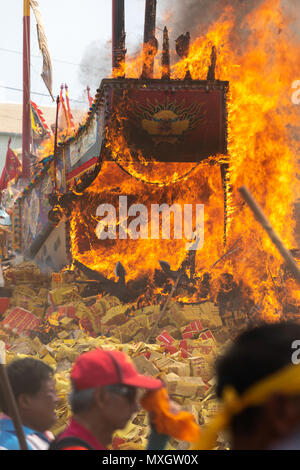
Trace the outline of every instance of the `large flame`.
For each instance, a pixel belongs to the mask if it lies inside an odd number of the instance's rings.
[[[122,138],[108,132],[108,143],[111,153],[126,163],[126,169],[131,176],[123,172],[115,163],[106,162],[98,178],[88,190],[86,197],[74,207],[71,223],[71,239],[73,256],[89,266],[111,277],[115,262],[121,261],[125,267],[129,278],[135,278],[145,273],[151,275],[161,259],[168,261],[175,271],[186,257],[185,240],[120,240],[110,244],[106,241],[101,248],[95,249],[95,198],[104,202],[114,202],[119,194],[131,196],[147,205],[154,203],[205,203],[205,240],[203,249],[196,253],[196,273],[199,277],[209,271],[212,277],[212,294],[216,297],[222,278],[221,273],[229,273],[249,293],[266,318],[272,318],[283,309],[277,282],[282,261],[277,251],[242,201],[237,189],[244,184],[249,188],[287,247],[295,248],[293,212],[296,190],[296,143],[289,127],[297,123],[297,109],[291,102],[291,85],[297,76],[300,52],[299,41],[293,37],[279,0],[267,0],[244,20],[247,33],[241,46],[232,36],[236,19],[235,12],[230,9],[224,12],[219,21],[212,26],[205,37],[198,37],[191,46],[189,56],[172,66],[172,79],[183,79],[188,66],[193,79],[206,79],[213,44],[218,52],[216,79],[230,81],[230,93],[228,122],[229,128],[230,198],[228,202],[229,218],[227,229],[227,249],[236,243],[234,254],[225,257],[213,266],[224,254],[223,237],[223,220],[224,198],[219,167],[210,165],[208,160],[195,167],[195,164],[143,164],[142,155],[139,164],[135,166]],[[136,59],[127,61],[120,73],[137,79],[141,73],[143,54]],[[161,74],[158,53],[155,67],[157,79]],[[287,290],[292,294],[295,286]]]

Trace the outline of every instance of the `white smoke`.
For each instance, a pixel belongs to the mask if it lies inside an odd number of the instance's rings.
[[[191,42],[200,35],[205,35],[210,26],[224,13],[226,8],[231,7],[234,11],[236,19],[235,26],[232,32],[232,41],[233,47],[241,47],[251,32],[248,25],[243,21],[248,14],[262,4],[267,0],[157,0],[157,24],[156,36],[161,48],[163,34],[162,32],[165,25],[168,27],[170,36],[170,49],[174,61],[175,39],[188,31],[191,33]],[[81,62],[79,76],[80,81],[85,89],[87,85],[90,85],[92,95],[98,87],[102,79],[111,75],[112,61],[111,41],[104,43],[100,41],[93,41],[86,49]],[[292,31],[298,34],[299,26],[299,0],[281,0],[281,5],[285,10],[291,21],[289,25]],[[141,17],[139,22],[141,26],[140,36],[135,36],[136,45],[130,44],[132,51],[131,56],[137,54],[141,51],[142,43],[144,17],[142,11],[140,10]],[[127,20],[126,27],[129,28]],[[127,37],[127,47],[129,46]],[[126,13],[130,14],[130,10]]]
[[[96,90],[99,86],[102,79],[108,77],[111,73],[111,65],[112,61],[111,52],[111,41],[107,41],[106,43],[102,43],[99,39],[99,41],[94,41],[87,46],[80,64],[79,75],[79,79],[85,89],[88,85],[91,89],[91,94],[94,95]]]

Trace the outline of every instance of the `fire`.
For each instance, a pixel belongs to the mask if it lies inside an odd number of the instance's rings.
[[[59,324],[59,319],[61,318],[62,314],[58,312],[57,312],[55,313],[54,313],[50,316],[49,316],[47,320],[50,325],[54,326],[58,326]]]
[[[111,76],[115,78],[126,76],[126,77],[139,78],[142,72],[143,64],[149,65],[153,56],[154,58],[155,67],[159,67],[159,61],[160,53],[158,56],[155,48],[149,44],[145,44],[143,49],[140,53],[136,53],[133,57],[126,58],[126,62],[122,62],[119,68],[114,69]]]
[[[44,140],[40,146],[37,151],[37,156],[39,160],[39,161],[48,156],[54,154],[55,139],[55,135],[51,134],[48,138]],[[57,143],[63,143],[71,137],[75,135],[76,135],[77,129],[78,131],[79,124],[75,124],[77,125],[73,128],[58,129],[57,139]]]
[[[172,269],[176,270],[186,257],[185,240],[122,240],[112,243],[106,240],[101,249],[94,249],[95,234],[96,208],[93,204],[96,196],[98,201],[113,202],[116,195],[122,194],[131,196],[133,200],[142,199],[143,204],[158,203],[201,203],[205,205],[205,239],[203,249],[196,252],[196,265],[197,287],[201,287],[204,273],[209,273],[211,292],[214,301],[221,287],[225,289],[223,274],[231,275],[246,297],[250,296],[266,318],[275,318],[282,309],[280,279],[282,260],[269,239],[244,205],[237,190],[240,186],[247,185],[287,247],[295,248],[294,232],[293,205],[295,201],[296,143],[287,127],[297,124],[297,112],[291,102],[291,84],[297,77],[300,51],[299,41],[293,38],[279,0],[267,0],[245,19],[245,41],[241,46],[232,40],[232,34],[236,19],[235,12],[229,8],[210,29],[205,37],[200,36],[191,44],[189,56],[172,66],[171,79],[183,79],[188,67],[193,79],[205,79],[210,62],[211,47],[216,45],[217,57],[216,79],[228,80],[230,84],[230,96],[228,112],[229,141],[229,155],[223,159],[230,164],[228,187],[231,191],[228,203],[227,247],[223,246],[223,219],[224,197],[218,164],[211,167],[209,159],[201,163],[171,164],[145,162],[142,155],[134,160],[122,136],[108,128],[108,146],[116,163],[106,161],[99,176],[87,191],[87,196],[75,205],[71,221],[71,240],[73,256],[92,268],[100,271],[108,277],[112,277],[113,266],[118,261],[122,261],[130,280],[145,274],[151,276],[155,268],[159,268],[159,260],[169,261]],[[132,78],[140,78],[143,59],[143,52],[137,59],[127,60],[119,74]],[[290,279],[285,288],[288,294],[297,302],[299,293]],[[155,58],[155,78],[161,78],[160,51]],[[237,244],[233,254],[221,258],[236,242]],[[199,289],[196,294],[189,296],[189,300],[200,299]],[[185,296],[178,297],[186,300]]]

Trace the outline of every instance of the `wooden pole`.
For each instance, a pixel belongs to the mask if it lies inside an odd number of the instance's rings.
[[[142,75],[143,79],[149,79],[153,78],[154,66],[154,59],[157,52],[157,41],[155,36],[156,24],[156,18],[157,0],[146,0],[145,9],[144,37],[143,51],[144,57],[144,61]]]
[[[269,236],[271,240],[278,250],[284,259],[291,273],[294,277],[296,281],[300,284],[300,270],[292,255],[289,250],[285,247],[283,243],[272,227],[270,223],[264,214],[262,210],[258,205],[247,188],[244,186],[239,188],[239,192],[252,211],[256,219],[262,226]]]
[[[5,343],[2,341],[0,341],[0,384],[3,397],[7,405],[10,417],[12,418],[21,450],[28,450],[28,448],[24,433],[23,427],[18,410],[13,392],[12,391],[8,376],[7,375],[5,364],[6,363],[5,350]]]
[[[115,74],[121,69],[122,64],[125,60],[126,49],[125,48],[125,19],[124,0],[112,0],[112,69]]]
[[[24,180],[28,180],[30,177],[30,159],[31,127],[31,116],[30,93],[30,0],[24,0],[23,32],[23,103],[22,126],[22,176]]]
[[[170,61],[169,40],[169,36],[167,27],[165,26],[163,33],[163,43],[162,64],[162,79],[170,79]]]

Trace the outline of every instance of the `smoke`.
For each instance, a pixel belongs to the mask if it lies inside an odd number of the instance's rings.
[[[171,45],[174,46],[176,37],[188,31],[191,33],[192,40],[201,34],[205,34],[210,25],[218,19],[227,7],[234,9],[237,16],[236,27],[237,31],[233,31],[234,35],[239,34],[239,28],[244,17],[252,10],[260,5],[265,0],[161,0],[157,0],[157,31],[156,35],[161,46],[162,40],[162,29],[167,24],[170,34]],[[93,95],[100,84],[102,78],[110,76],[111,72],[111,40],[104,44],[99,41],[94,41],[86,48],[80,65],[79,74],[79,79],[85,89],[88,84]],[[141,28],[140,43],[132,46],[133,52],[129,55],[134,56],[141,52],[143,31],[144,15],[140,19]]]
[[[171,55],[175,50],[175,39],[188,31],[191,33],[191,40],[194,41],[199,35],[203,36],[214,22],[218,20],[225,11],[230,8],[234,12],[235,24],[231,34],[231,41],[234,48],[241,50],[251,32],[251,26],[244,21],[248,14],[263,4],[267,0],[157,0],[157,28],[156,35],[161,48],[162,42],[162,31],[164,26],[168,26],[170,37]],[[99,86],[102,79],[111,75],[111,41],[107,41],[104,45],[101,41],[93,41],[86,49],[81,62],[79,72],[79,79],[85,89],[88,84],[93,95]],[[299,37],[299,0],[281,0],[281,5],[290,21],[290,31]],[[144,17],[141,11],[139,22],[141,26],[140,36],[135,36],[135,40],[131,47],[130,57],[134,56],[141,52]],[[129,41],[127,37],[126,46],[128,50]],[[130,25],[126,24],[127,32]]]
[[[167,7],[171,9],[172,7],[172,15],[171,19],[173,28],[179,35],[188,31],[194,36],[202,35],[205,34],[210,25],[216,21],[228,7],[235,11],[236,19],[236,29],[238,30],[241,26],[243,20],[247,14],[262,4],[264,0],[185,0],[184,2],[181,0],[167,0],[165,2]]]
[[[234,12],[235,24],[232,33],[232,42],[242,41],[247,38],[248,34],[251,34],[250,27],[244,20],[253,11],[258,8],[268,0],[171,0],[159,0],[162,8],[164,9],[168,24],[172,31],[172,35],[176,37],[189,31],[193,40],[200,35],[205,35],[210,26],[221,17],[224,12],[230,8]],[[280,0],[280,5],[289,21],[289,29],[299,37],[299,19],[300,15],[299,8],[299,0]],[[274,1],[274,8],[276,8],[275,3]]]

